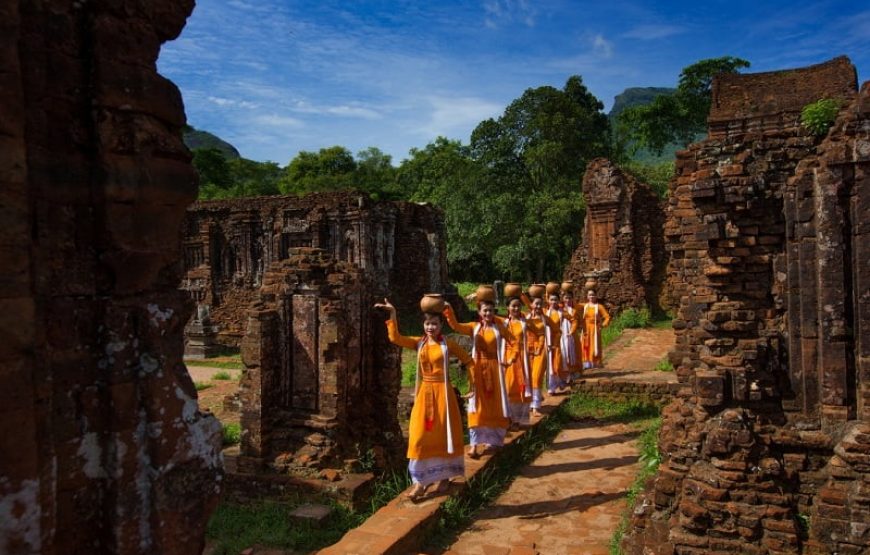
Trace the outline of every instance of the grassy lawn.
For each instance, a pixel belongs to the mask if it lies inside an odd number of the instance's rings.
[[[254,544],[279,549],[288,549],[306,551],[315,551],[335,543],[348,531],[358,526],[367,518],[410,486],[410,478],[406,470],[382,475],[375,484],[369,506],[364,511],[353,511],[326,497],[294,496],[283,502],[266,501],[247,505],[241,505],[225,502],[220,504],[209,521],[205,537],[215,545],[214,555],[236,555]],[[289,515],[297,507],[306,503],[315,503],[331,506],[332,514],[322,526],[314,526],[303,523],[292,524]]]
[[[326,499],[307,499],[295,498],[286,503],[264,502],[248,505],[220,504],[209,521],[206,534],[208,539],[215,542],[214,555],[237,555],[247,548],[256,544],[284,549],[311,551],[316,550],[336,542],[350,529],[360,524],[363,518],[344,507]],[[332,509],[332,514],[324,524],[320,526],[301,523],[290,525],[290,513],[301,504],[313,502],[329,505]]]
[[[216,368],[231,370],[242,370],[244,367],[240,359],[238,360],[225,360],[226,357],[220,357],[220,360],[206,359],[185,359],[184,362],[186,366],[194,366]]]

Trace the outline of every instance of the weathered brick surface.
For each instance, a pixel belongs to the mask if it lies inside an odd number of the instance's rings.
[[[247,332],[242,341],[242,358],[245,364],[240,390],[242,439],[239,470],[258,471],[270,468],[282,471],[329,467],[341,468],[347,459],[357,458],[371,449],[380,467],[397,462],[401,456],[401,432],[397,417],[397,401],[401,380],[399,351],[389,345],[383,323],[384,313],[373,309],[377,289],[366,274],[352,263],[335,261],[320,249],[297,247],[289,250],[287,259],[273,264],[264,275],[259,297],[246,312]]]
[[[715,83],[708,138],[677,154],[677,177],[672,181],[665,234],[671,256],[668,278],[681,303],[674,325],[678,340],[670,356],[683,386],[676,401],[666,408],[659,442],[664,461],[637,508],[625,545],[629,552],[684,553],[797,553],[866,552],[870,547],[867,530],[867,412],[868,379],[866,350],[870,320],[866,300],[870,276],[867,228],[870,90],[866,84],[856,99],[855,71],[847,59],[839,58],[817,66],[783,72],[721,77]],[[812,137],[798,124],[801,107],[824,96],[842,100],[845,106],[826,138]],[[809,518],[809,534],[802,528],[801,519]]]
[[[596,283],[597,293],[609,309],[646,306],[654,309],[671,308],[673,301],[663,291],[668,258],[663,233],[665,217],[664,204],[648,186],[623,171],[607,159],[600,158],[590,161],[583,178],[583,192],[587,207],[581,243],[575,251],[564,272],[564,278],[582,287],[589,279]],[[586,291],[578,289],[582,298]]]
[[[191,302],[178,289],[181,225],[186,207],[196,197],[196,177],[179,131],[185,120],[180,95],[174,85],[156,74],[155,63],[161,43],[177,36],[193,7],[193,1],[133,2],[36,2],[11,0],[0,3],[0,269],[0,532],[1,553],[197,553],[202,550],[205,524],[217,498],[221,471],[219,423],[197,411],[196,391],[182,363],[182,329],[191,311]]]
[[[240,396],[242,436],[240,471],[291,470],[307,473],[313,468],[341,468],[347,460],[366,455],[371,448],[380,467],[401,460],[397,406],[401,372],[398,350],[387,342],[383,321],[387,314],[371,307],[386,296],[409,318],[419,315],[419,299],[427,292],[445,292],[456,307],[465,307],[447,280],[443,212],[431,206],[405,202],[373,201],[355,192],[200,202],[189,209],[185,223],[185,259],[187,275],[182,285],[201,306],[210,306],[210,323],[222,344],[240,344],[245,368]],[[202,343],[201,323],[188,325],[188,350]]]
[[[454,306],[463,306],[447,278],[446,253],[446,235],[442,212],[433,206],[405,202],[373,201],[357,192],[311,194],[304,196],[278,196],[219,201],[201,201],[189,208],[184,224],[185,269],[187,273],[182,285],[199,304],[207,304],[221,344],[237,346],[245,332],[245,311],[258,294],[264,275],[273,263],[286,260],[292,247],[308,247],[321,249],[335,260],[350,263],[370,277],[380,295],[389,294],[391,300],[403,313],[418,314],[418,301],[424,293],[439,292],[453,295]]]

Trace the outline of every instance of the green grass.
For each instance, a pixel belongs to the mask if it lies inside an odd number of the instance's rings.
[[[228,372],[224,371],[220,371],[212,375],[212,380],[231,380],[232,378],[231,374]]]
[[[475,292],[479,284],[475,282],[454,282],[453,284],[457,289],[459,296],[464,300],[469,295]],[[477,308],[475,301],[466,301],[466,304],[469,310],[476,312]]]
[[[357,526],[409,487],[412,482],[406,469],[382,475],[375,483],[369,506],[363,511],[353,511],[327,498],[293,498],[285,503],[264,501],[248,505],[221,503],[210,519],[207,529],[207,538],[215,544],[215,555],[235,555],[255,544],[278,549],[292,549],[306,552],[318,550],[336,542],[351,529]],[[331,505],[334,514],[321,526],[315,527],[301,523],[291,525],[289,515],[292,510],[304,502]]]
[[[442,507],[441,517],[435,529],[427,538],[427,547],[445,549],[455,542],[458,533],[469,524],[477,512],[496,499],[511,483],[522,467],[534,461],[552,442],[565,425],[570,421],[590,418],[606,422],[628,422],[642,428],[655,420],[660,413],[659,407],[651,402],[632,401],[628,402],[614,402],[578,393],[564,403],[544,420],[516,441],[505,447],[496,460],[488,467],[473,477],[463,495],[449,498]]]
[[[654,369],[655,371],[668,372],[674,372],[674,367],[667,357],[666,357],[657,363]]]
[[[225,446],[238,444],[240,441],[241,429],[239,423],[225,423],[223,426],[223,443]]]
[[[639,460],[643,465],[628,491],[626,498],[626,506],[619,524],[611,539],[609,549],[611,555],[623,555],[620,543],[629,525],[630,517],[638,496],[643,490],[647,480],[655,474],[661,461],[661,455],[658,449],[657,440],[662,421],[660,416],[648,421],[643,425],[641,434],[638,439],[640,450]]]
[[[197,391],[202,391],[207,389],[214,386],[213,385],[213,384],[208,383],[199,381],[195,381],[194,384]]]
[[[644,307],[640,309],[630,308],[622,311],[612,318],[609,325],[601,331],[602,341],[603,345],[607,346],[617,339],[623,331],[628,328],[639,328],[648,327],[651,322],[650,310]]]
[[[220,504],[209,521],[207,529],[207,537],[215,543],[214,555],[236,555],[245,549],[255,544],[269,546],[274,548],[310,551],[316,550],[336,542],[350,529],[360,524],[364,518],[360,515],[332,501],[324,499],[318,502],[332,506],[332,514],[323,525],[315,526],[306,523],[290,524],[290,514],[294,508],[303,503],[300,498],[287,503],[261,502],[250,505],[239,505],[227,503]]]
[[[184,363],[188,366],[194,366],[216,368],[231,370],[240,370],[244,367],[242,361],[215,361],[207,359],[185,359]]]
[[[415,384],[417,363],[416,358],[416,352],[409,349],[402,349],[402,361],[401,365],[402,377],[402,386],[414,386]]]

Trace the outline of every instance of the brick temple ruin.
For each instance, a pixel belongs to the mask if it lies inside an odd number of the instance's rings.
[[[157,73],[155,64],[161,44],[178,36],[194,5],[192,0],[144,2],[0,2],[0,210],[3,222],[0,255],[0,373],[0,552],[13,555],[43,553],[189,554],[202,552],[206,522],[218,499],[222,477],[221,428],[217,420],[198,411],[196,391],[182,361],[182,331],[194,306],[178,287],[181,277],[181,226],[187,206],[197,197],[197,179],[180,134],[186,118],[178,89]]]
[[[564,272],[564,278],[580,285],[591,281],[595,283],[598,295],[609,309],[646,306],[657,312],[674,304],[667,298],[663,298],[667,260],[664,236],[665,208],[664,203],[647,184],[639,181],[607,159],[597,158],[588,163],[582,182],[582,188],[587,207],[581,240]],[[577,291],[580,298],[585,294],[585,288]]]
[[[347,262],[363,271],[376,286],[375,295],[391,294],[391,301],[403,312],[416,313],[418,300],[427,292],[454,292],[447,279],[445,231],[442,212],[430,205],[406,202],[373,201],[359,192],[314,193],[306,196],[279,196],[196,202],[188,211],[184,224],[184,260],[186,273],[182,285],[199,305],[206,307],[217,343],[228,346],[239,346],[245,333],[245,311],[258,296],[264,277],[272,264],[288,259],[292,250],[300,247],[319,249],[336,261]]]
[[[195,203],[187,212],[184,242],[186,276],[181,285],[203,309],[187,327],[188,350],[201,355],[209,345],[241,345],[244,368],[240,392],[242,439],[238,468],[250,472],[338,468],[371,449],[381,465],[401,458],[396,404],[401,381],[399,353],[387,340],[383,321],[387,314],[372,309],[372,304],[387,296],[405,315],[417,315],[419,300],[426,291],[452,294],[455,305],[461,304],[447,280],[445,231],[442,211],[431,206],[405,202],[374,201],[358,193],[326,193],[303,196],[280,196]]]
[[[148,2],[0,2],[0,101],[0,210],[3,214],[0,331],[3,375],[0,456],[0,553],[201,553],[206,522],[223,484],[219,422],[198,410],[195,389],[182,362],[183,330],[194,310],[191,296],[211,304],[215,286],[208,271],[196,285],[181,264],[199,268],[212,250],[183,239],[187,207],[196,197],[196,177],[180,135],[185,119],[178,89],[155,72],[159,45],[178,36],[194,5],[190,0]],[[857,90],[855,70],[846,58],[787,72],[721,76],[715,83],[708,138],[679,153],[667,211],[668,284],[679,298],[676,346],[671,356],[683,388],[666,411],[660,438],[663,464],[639,500],[625,546],[632,553],[865,553],[870,545],[870,83]],[[330,235],[337,243],[296,244],[293,225],[278,228],[277,243],[250,243],[220,222],[227,244],[248,245],[253,250],[227,253],[231,280],[253,274],[250,297],[234,305],[246,324],[230,333],[246,353],[248,386],[252,405],[277,416],[251,414],[248,440],[252,465],[303,443],[323,450],[309,457],[341,458],[331,442],[355,442],[365,436],[329,436],[337,423],[372,417],[378,404],[353,405],[355,397],[387,382],[379,372],[396,361],[376,360],[359,348],[384,317],[367,313],[370,293],[386,285],[352,255],[361,234]],[[841,99],[845,104],[827,137],[813,137],[798,124],[801,107],[822,97]],[[222,304],[198,312],[204,333],[220,329]],[[402,283],[424,260],[390,270],[390,284]],[[421,236],[392,236],[413,252],[421,250]],[[268,260],[255,257],[257,247],[278,254]],[[288,356],[303,374],[288,376]]]
[[[666,408],[659,442],[663,463],[637,506],[625,545],[630,553],[866,553],[870,548],[870,223],[870,82],[857,94],[856,72],[849,60],[843,57],[809,68],[768,73],[720,76],[714,82],[708,137],[677,154],[676,178],[671,182],[666,237],[670,254],[669,279],[680,300],[675,326],[677,341],[671,356],[683,388],[676,401]],[[802,107],[821,98],[839,99],[844,107],[826,137],[814,137],[799,124]]]

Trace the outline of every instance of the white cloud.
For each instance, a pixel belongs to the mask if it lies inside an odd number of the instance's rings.
[[[305,123],[300,120],[292,117],[276,114],[263,114],[252,117],[252,121],[257,124],[269,127],[282,128],[297,128],[304,127]]]
[[[247,109],[255,109],[259,107],[257,103],[241,100],[236,100],[222,97],[212,96],[208,96],[207,100],[221,107],[235,107]]]
[[[529,27],[535,27],[537,11],[527,0],[488,0],[483,2],[483,6],[485,14],[484,23],[487,27],[493,29],[497,28],[501,25],[513,22],[518,22]]]
[[[379,119],[383,116],[378,111],[362,106],[353,104],[349,105],[342,105],[324,106],[314,105],[304,100],[297,100],[291,105],[291,109],[295,112],[300,113],[322,115],[330,115],[371,120]]]
[[[498,116],[504,108],[503,104],[479,98],[469,97],[456,97],[434,96],[427,98],[431,108],[430,120],[420,128],[420,133],[431,139],[439,135],[455,138],[460,137],[464,138],[468,136],[475,126],[484,119]]]
[[[592,43],[593,51],[601,57],[608,59],[612,57],[613,51],[613,45],[609,40],[605,39],[603,35],[599,33],[592,38]]]

